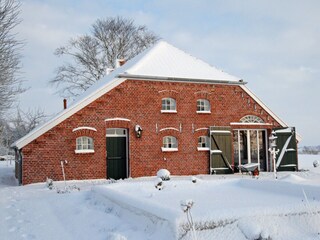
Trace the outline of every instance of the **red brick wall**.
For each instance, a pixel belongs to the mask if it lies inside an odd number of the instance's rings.
[[[238,86],[228,85],[211,85],[203,84],[128,80],[123,83],[56,126],[23,148],[23,173],[22,180],[23,184],[45,181],[46,177],[56,180],[62,180],[62,174],[60,160],[68,160],[65,170],[67,179],[83,179],[106,178],[106,128],[122,127],[129,129],[129,154],[130,176],[134,177],[155,175],[160,168],[166,168],[174,175],[206,174],[209,170],[209,152],[197,151],[197,137],[208,133],[204,130],[193,132],[199,128],[214,126],[230,126],[230,122],[238,122],[244,115],[254,115],[258,116],[268,123],[280,126],[272,117],[267,115],[256,102]],[[95,153],[75,154],[76,138],[82,134],[93,137]],[[178,138],[179,152],[161,152],[162,138],[167,135],[171,135]],[[161,99],[165,97],[172,97],[176,99],[177,113],[161,113]],[[209,99],[211,106],[211,114],[196,114],[196,101],[200,98]],[[143,129],[142,138],[135,138],[134,127],[138,123]],[[126,118],[132,121],[105,121],[105,119],[117,117]],[[72,131],[74,129],[83,126],[94,127],[97,131],[88,130]],[[172,127],[180,130],[180,124],[182,131],[166,130],[160,132],[162,128]],[[241,126],[231,126],[236,129]]]

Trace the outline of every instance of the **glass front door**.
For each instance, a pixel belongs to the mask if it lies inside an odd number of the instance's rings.
[[[263,171],[267,171],[267,156],[266,152],[267,148],[266,143],[266,130],[257,130],[247,129],[245,130],[234,130],[233,142],[234,150],[234,157],[235,171],[239,170],[239,166],[249,163],[259,163],[259,170]]]

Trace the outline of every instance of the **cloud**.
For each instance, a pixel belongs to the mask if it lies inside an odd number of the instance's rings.
[[[53,51],[58,47],[66,43],[70,37],[89,32],[91,24],[98,18],[118,15],[134,19],[136,23],[145,25],[170,43],[203,60],[229,73],[240,77],[249,82],[248,85],[266,104],[286,121],[298,127],[298,131],[303,135],[307,135],[307,143],[316,142],[319,134],[319,128],[314,127],[315,131],[311,137],[311,126],[317,126],[320,114],[313,110],[320,101],[318,91],[319,87],[318,78],[320,66],[320,49],[317,45],[320,41],[320,33],[318,26],[320,19],[320,1],[314,0],[303,1],[297,0],[250,0],[242,1],[226,0],[222,1],[216,0],[139,0],[135,1],[99,0],[92,1],[88,0],[69,1],[61,0],[25,0],[22,6],[22,15],[23,21],[18,28],[19,34],[27,43],[24,52],[25,56],[23,60],[25,75],[32,88],[23,101],[31,105],[41,104],[41,98],[33,99],[32,95],[41,96],[41,92],[46,93],[46,99],[58,104],[60,110],[60,99],[55,95],[50,96],[54,90],[48,88],[47,83],[54,75],[54,70],[63,60],[53,55]]]

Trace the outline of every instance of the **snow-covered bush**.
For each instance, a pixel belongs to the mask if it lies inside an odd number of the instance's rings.
[[[271,240],[270,234],[269,234],[267,230],[262,229],[261,226],[256,223],[256,222],[245,219],[240,219],[238,223],[238,227],[244,235],[245,235],[246,239],[255,240]]]
[[[313,163],[313,165],[316,169],[317,166],[318,168],[320,164],[319,160],[315,160]]]
[[[189,200],[184,200],[180,201],[180,206],[183,212],[186,213],[187,219],[189,226],[189,230],[191,231],[192,239],[197,240],[196,232],[195,230],[195,226],[193,220],[192,214],[191,213],[191,209],[194,203],[195,202],[191,199],[187,199]]]
[[[156,179],[154,183],[155,188],[159,189],[157,190],[162,190],[163,188],[163,183],[161,178],[160,177],[156,178]]]
[[[76,191],[74,190],[80,191],[80,187],[79,187],[75,185],[69,185],[68,187],[66,184],[64,188],[60,188],[56,185],[54,185],[54,183],[53,179],[51,179],[47,177],[46,182],[46,187],[51,190],[57,190],[55,191],[59,194],[70,193],[72,191]]]
[[[53,188],[53,180],[47,177],[46,182],[46,187],[50,189],[51,191]]]
[[[190,209],[191,209],[192,205],[193,207],[194,201],[191,199],[187,199],[189,200],[181,200],[180,203],[181,209],[185,212]]]
[[[166,169],[160,169],[157,173],[157,177],[162,179],[164,181],[170,180],[170,172]]]
[[[80,191],[80,188],[75,185],[71,185],[73,186],[65,186],[64,189],[62,189],[56,188],[58,194],[72,193],[70,192],[76,190],[79,191]]]

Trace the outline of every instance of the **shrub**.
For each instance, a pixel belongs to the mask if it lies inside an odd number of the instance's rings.
[[[157,177],[163,179],[161,180],[166,181],[170,180],[170,172],[166,169],[160,169],[157,173]]]

